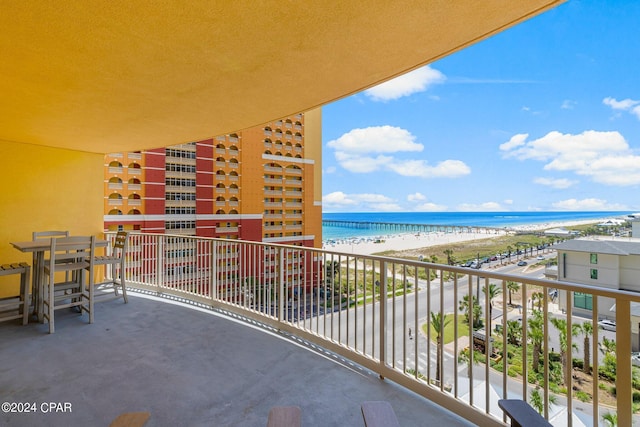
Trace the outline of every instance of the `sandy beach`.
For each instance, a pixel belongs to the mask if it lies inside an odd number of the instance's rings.
[[[367,237],[358,237],[328,241],[323,242],[323,249],[344,253],[349,253],[361,255],[367,255],[392,250],[409,250],[444,244],[490,238],[518,231],[541,231],[570,226],[601,223],[611,218],[595,219],[525,225],[507,228],[499,231],[485,231],[477,233],[469,233],[457,232],[453,233],[435,232],[406,233],[398,234],[389,234]]]

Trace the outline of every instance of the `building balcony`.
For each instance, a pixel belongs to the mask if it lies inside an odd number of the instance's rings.
[[[110,166],[108,169],[109,174],[122,174],[123,172],[123,167],[115,167]]]
[[[359,406],[368,399],[389,401],[401,425],[506,426],[506,420],[496,405],[498,398],[530,400],[529,394],[539,387],[544,413],[552,425],[598,425],[603,414],[615,411],[620,425],[632,425],[631,351],[639,332],[632,329],[632,305],[640,303],[640,294],[495,272],[376,256],[364,256],[291,246],[181,236],[173,235],[129,234],[130,251],[125,268],[130,298],[129,305],[119,300],[96,304],[95,324],[87,325],[87,317],[66,309],[56,312],[56,334],[47,335],[47,324],[0,323],[4,372],[0,379],[0,390],[11,390],[4,398],[15,402],[70,402],[73,413],[2,414],[5,426],[95,424],[96,420],[112,420],[122,412],[150,411],[150,425],[210,425],[212,418],[220,425],[264,425],[271,406],[300,405],[304,425],[317,425],[311,420],[322,420],[322,425],[363,425]],[[607,358],[615,360],[617,376],[614,407],[579,401],[573,390],[578,384],[573,375],[566,375],[565,394],[552,406],[545,397],[552,394],[550,369],[563,367],[554,347],[553,318],[566,319],[568,329],[589,319],[573,316],[571,302],[562,314],[550,291],[555,289],[570,302],[574,295],[590,295],[596,305],[610,298],[616,301],[617,332],[593,329],[591,360],[596,380],[590,387],[594,393],[609,386],[597,371]],[[439,313],[450,315],[454,325],[466,315],[456,307],[465,296],[479,296],[480,311],[469,311],[469,324],[481,319],[490,335],[452,328],[452,340],[440,346],[432,322],[442,320]],[[540,374],[534,372],[527,361],[537,334],[528,333],[541,318]],[[514,297],[515,304],[509,305],[508,283],[518,284],[521,295],[536,295],[533,305],[518,306],[525,298]],[[181,254],[179,266],[166,254],[169,247],[198,247],[192,256]],[[614,337],[618,350],[605,357],[596,349],[605,337]],[[237,251],[237,268],[218,267],[225,251]],[[512,338],[506,322],[515,318],[509,329],[520,329],[520,345],[501,352]],[[479,289],[492,284],[503,290],[489,301]],[[478,348],[466,362],[461,355],[471,342]],[[584,340],[568,335],[568,349]],[[527,382],[508,374],[518,369]],[[266,252],[270,258],[269,271],[263,265]],[[525,362],[519,365],[513,358],[519,353]]]
[[[239,231],[239,227],[235,226],[233,227],[216,227],[216,232],[219,233],[228,233],[233,232],[231,233],[236,233]]]
[[[119,190],[123,188],[123,184],[121,183],[115,183],[109,182],[108,185],[108,189],[113,190]]]
[[[132,191],[139,191],[142,189],[142,185],[140,184],[127,184],[128,189]]]
[[[142,154],[139,152],[128,152],[127,155],[128,159],[134,160],[138,160],[142,159]]]
[[[264,206],[266,207],[281,208],[283,205],[283,203],[281,202],[264,202]]]

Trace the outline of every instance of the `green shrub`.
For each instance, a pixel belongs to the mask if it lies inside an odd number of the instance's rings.
[[[520,372],[513,366],[510,366],[508,370],[508,376],[512,377],[516,377],[521,374],[521,369]]]
[[[584,365],[584,361],[583,359],[573,358],[572,363],[573,367],[582,370]]]
[[[576,394],[576,398],[583,402],[587,402],[591,401],[591,395],[583,391],[577,391]]]
[[[640,403],[640,391],[634,390],[632,394],[632,398],[634,403]]]

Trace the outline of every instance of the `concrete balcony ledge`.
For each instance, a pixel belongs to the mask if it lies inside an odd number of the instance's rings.
[[[425,399],[389,381],[380,380],[377,375],[320,348],[264,328],[210,310],[179,302],[131,292],[128,305],[119,300],[97,304],[94,324],[87,324],[88,318],[71,311],[61,310],[56,313],[56,334],[48,335],[46,324],[30,323],[26,327],[12,322],[0,324],[1,359],[0,396],[3,402],[36,403],[36,413],[0,413],[0,424],[8,426],[30,426],[107,425],[122,412],[148,411],[152,415],[146,426],[265,426],[270,407],[295,405],[301,408],[303,426],[363,426],[360,406],[363,401],[382,400],[390,402],[402,426],[425,425],[467,426],[471,424]],[[71,404],[71,412],[45,413],[40,410],[41,404],[50,402]]]

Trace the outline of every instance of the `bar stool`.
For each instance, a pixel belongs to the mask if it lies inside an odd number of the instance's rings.
[[[94,262],[96,266],[102,265],[105,266],[105,272],[106,280],[95,284],[96,292],[94,295],[96,302],[100,302],[123,298],[124,302],[128,302],[126,290],[125,275],[125,260],[128,243],[128,232],[123,231],[119,231],[116,235],[110,254],[102,256],[96,256]],[[111,288],[115,292],[111,295],[109,291]],[[118,293],[119,288],[123,293]]]
[[[89,315],[89,323],[93,323],[94,317],[93,309],[95,236],[80,236],[76,237],[51,238],[50,259],[44,264],[44,288],[43,311],[44,317],[49,323],[49,333],[55,333],[54,316],[55,310],[72,307],[79,307],[81,313],[87,311]],[[56,273],[65,273],[65,280],[56,282]],[[88,283],[84,283],[88,272]]]
[[[4,276],[16,274],[20,274],[20,296],[13,298],[8,298],[0,300],[0,312],[17,310],[17,314],[4,317],[0,317],[0,322],[5,321],[22,318],[24,326],[28,323],[29,309],[29,284],[31,267],[26,262],[19,262],[21,263],[16,263],[0,265],[0,276]]]

